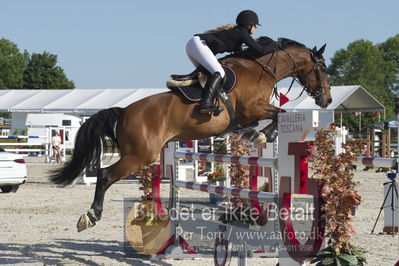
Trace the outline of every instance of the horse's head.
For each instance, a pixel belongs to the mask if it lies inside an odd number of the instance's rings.
[[[251,60],[257,62],[255,63],[271,76],[266,75],[264,76],[274,79],[269,82],[277,82],[282,79],[290,76],[297,78],[309,95],[313,97],[317,105],[325,109],[332,101],[330,89],[327,78],[327,68],[323,56],[326,44],[318,50],[316,47],[312,49],[307,48],[304,44],[285,38],[279,38],[277,42],[264,36],[257,39],[258,43],[263,46],[267,46],[273,44],[278,46],[278,51],[261,56],[252,49],[245,49],[238,54],[227,56],[226,59],[233,58],[233,60],[242,58]],[[280,65],[285,67],[276,67]]]
[[[305,61],[305,65],[299,69],[297,71],[296,75],[299,81],[304,87],[308,94],[312,96],[315,99],[315,103],[322,108],[326,108],[332,101],[332,99],[327,77],[327,68],[323,57],[323,53],[325,49],[326,45],[323,45],[319,50],[315,47],[309,51],[309,57]]]

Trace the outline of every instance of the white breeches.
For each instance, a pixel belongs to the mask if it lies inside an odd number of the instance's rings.
[[[225,76],[224,70],[209,47],[207,46],[205,41],[201,40],[198,36],[195,36],[189,40],[186,47],[186,51],[189,58],[191,60],[195,67],[197,67],[200,65],[207,69],[211,74],[218,72],[220,73],[222,78]]]

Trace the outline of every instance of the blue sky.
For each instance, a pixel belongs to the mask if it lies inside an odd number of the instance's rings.
[[[327,44],[325,56],[329,60],[338,49],[346,48],[349,43],[359,39],[364,39],[379,43],[399,33],[398,20],[399,0],[376,0],[337,0],[331,1],[301,0],[269,1],[265,0],[241,1],[232,0],[226,1],[184,1],[120,0],[116,1],[72,0],[67,1],[43,0],[0,0],[0,38],[5,38],[17,44],[20,49],[36,53],[49,52],[58,55],[58,65],[64,69],[69,79],[74,80],[77,89],[110,88],[163,88],[170,74],[191,72],[193,67],[186,56],[185,47],[187,41],[192,35],[223,24],[234,23],[237,13],[244,9],[252,9],[258,13],[262,27],[259,27],[254,37],[265,35],[274,39],[285,37],[299,41],[310,47]],[[284,82],[278,85],[284,86]]]

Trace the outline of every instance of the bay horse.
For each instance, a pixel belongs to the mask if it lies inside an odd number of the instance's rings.
[[[82,125],[77,134],[73,155],[70,160],[60,168],[51,173],[50,179],[53,183],[65,186],[71,184],[84,172],[86,167],[96,165],[101,159],[102,146],[108,141],[112,141],[112,148],[119,147],[120,158],[115,164],[98,170],[97,180],[94,199],[90,209],[80,217],[77,227],[79,232],[93,226],[101,219],[105,192],[112,184],[138,171],[141,166],[151,164],[157,160],[163,146],[169,141],[181,141],[199,139],[217,135],[222,132],[228,127],[230,120],[228,112],[224,111],[217,116],[199,113],[195,104],[187,101],[174,91],[153,95],[135,102],[124,108],[116,107],[102,110],[95,114]],[[287,39],[279,40],[280,48],[273,53],[258,57],[249,51],[244,51],[240,54],[221,58],[221,63],[233,69],[237,77],[235,88],[228,95],[240,125],[247,125],[260,120],[271,119],[275,122],[280,109],[269,103],[273,92],[273,87],[276,82],[287,77],[296,77],[305,89],[315,100],[316,104],[323,108],[327,107],[332,101],[327,76],[327,69],[322,55],[324,51],[325,45],[320,50],[307,48],[303,44]]]

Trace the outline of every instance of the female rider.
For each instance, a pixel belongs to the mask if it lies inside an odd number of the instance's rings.
[[[236,26],[229,29],[210,31],[210,33],[197,34],[189,40],[186,47],[186,51],[189,58],[196,67],[200,65],[209,71],[211,75],[208,79],[203,92],[202,100],[199,106],[199,113],[209,113],[215,111],[217,107],[213,103],[213,98],[217,93],[221,86],[222,81],[225,75],[224,69],[222,67],[215,56],[217,54],[227,52],[237,52],[241,50],[242,44],[245,44],[251,49],[255,50],[260,56],[271,52],[278,48],[274,42],[267,46],[263,46],[257,43],[251,36],[255,31],[257,26],[260,26],[258,17],[256,13],[250,10],[244,10],[237,15],[236,22]]]

